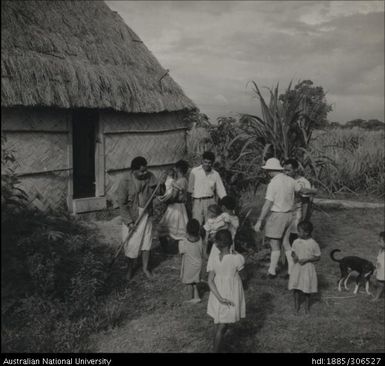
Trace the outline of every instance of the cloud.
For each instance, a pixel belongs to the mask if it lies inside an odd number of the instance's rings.
[[[225,105],[229,104],[229,103],[226,97],[221,94],[217,94],[219,95],[216,95],[213,99],[221,104]]]
[[[366,118],[383,119],[384,101],[384,3],[380,1],[293,1],[287,2],[265,1],[113,1],[107,3],[112,9],[118,11],[129,26],[135,31],[164,67],[170,69],[170,74],[205,113],[214,118],[229,111],[250,113],[258,109],[250,91],[246,86],[248,81],[254,80],[261,86],[272,86],[279,82],[283,89],[292,80],[312,79],[316,85],[321,85],[328,93],[328,100],[337,106],[329,118],[343,122],[355,118],[354,113],[366,114]]]

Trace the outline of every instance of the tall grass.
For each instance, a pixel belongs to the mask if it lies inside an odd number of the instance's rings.
[[[358,128],[349,129],[315,130],[308,146],[308,152],[306,156],[311,158],[314,162],[311,166],[307,165],[305,173],[316,186],[330,195],[341,192],[360,194],[381,198],[385,196],[385,163],[384,130],[370,131]],[[262,152],[244,156],[235,167],[243,174],[243,181],[247,181],[250,186],[241,191],[249,191],[254,195],[259,183],[264,183],[262,177],[255,176],[262,161]],[[220,160],[235,159],[228,153],[236,147],[237,152],[231,152],[235,156],[240,156],[242,151],[250,152],[253,148],[245,149],[246,143],[242,138],[238,138],[239,146],[231,141],[226,144],[222,141],[218,140],[216,144],[206,144],[206,148],[211,146],[218,152],[228,152],[226,156],[220,156]],[[194,149],[194,146],[200,146],[208,141],[209,129],[205,133],[202,129],[199,133],[191,132],[191,140],[196,139],[196,141],[190,141],[190,149]],[[227,126],[226,134],[238,132],[231,126]],[[234,185],[241,188],[242,185],[235,181]],[[204,139],[203,143],[198,142],[202,135]],[[240,175],[234,175],[231,177],[237,179]],[[194,155],[194,150],[189,150],[189,153]],[[221,165],[225,166],[225,161],[221,161]],[[251,182],[246,179],[252,176]],[[260,151],[261,147],[255,150]],[[232,139],[236,136],[231,135]]]
[[[384,130],[376,131],[370,131],[358,128],[352,129],[336,129],[317,132],[311,144],[311,147],[315,155],[323,155],[329,158],[332,163],[326,164],[321,168],[319,178],[325,189],[332,193],[341,192],[345,192],[362,193],[379,197],[384,197],[385,193],[385,179],[384,164],[385,158],[384,135]]]

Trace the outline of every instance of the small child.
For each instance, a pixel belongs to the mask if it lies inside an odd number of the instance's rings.
[[[207,213],[208,218],[206,222],[203,227],[206,232],[206,239],[207,241],[206,254],[210,254],[214,241],[215,234],[220,230],[224,229],[228,229],[229,226],[222,214],[222,211],[219,205],[215,204],[208,206],[208,215]]]
[[[158,196],[158,200],[161,202],[165,202],[171,198],[172,197],[173,189],[174,188],[176,175],[174,169],[170,169],[167,171],[167,175],[165,183],[165,191],[164,195]]]
[[[298,224],[298,236],[300,237],[293,242],[292,253],[294,264],[293,268],[290,274],[288,286],[289,290],[294,290],[294,303],[295,311],[298,312],[300,308],[300,294],[305,293],[305,312],[309,314],[310,308],[310,293],[318,293],[318,284],[316,271],[313,262],[319,261],[321,253],[319,246],[315,240],[311,236],[313,229],[312,223],[308,221],[303,221]]]
[[[202,265],[203,252],[202,241],[200,237],[200,227],[199,223],[196,219],[192,219],[187,224],[186,230],[187,232],[186,238],[179,241],[179,252],[182,256],[181,275],[182,283],[189,285],[191,288],[192,299],[186,302],[197,303],[201,301],[198,290],[197,285],[200,281],[200,276]]]
[[[215,328],[214,345],[214,352],[218,352],[221,346],[223,336],[229,323],[234,323],[245,317],[246,311],[244,293],[240,273],[244,266],[245,261],[242,255],[229,253],[232,242],[231,234],[229,230],[219,230],[215,236],[215,245],[219,251],[219,255],[210,257],[207,266],[207,272],[209,272],[208,285],[210,289],[207,311],[208,315],[214,319]]]
[[[223,220],[224,223],[227,224],[228,230],[230,231],[232,238],[232,243],[230,247],[230,253],[235,253],[234,243],[235,235],[239,226],[239,221],[238,217],[234,215],[235,201],[231,196],[225,196],[221,201],[221,206],[223,213],[216,220]],[[214,245],[212,245],[210,250],[209,257],[215,255],[219,255],[219,249]]]
[[[221,215],[224,221],[224,222],[228,224],[228,229],[231,233],[233,242],[234,243],[235,236],[239,226],[239,220],[237,216],[235,215],[234,211],[236,204],[235,200],[233,197],[229,196],[224,196],[220,202],[222,211],[223,211],[222,215]],[[234,250],[234,244],[233,243],[230,250]]]
[[[377,257],[376,270],[376,275],[377,283],[378,285],[376,294],[373,300],[371,301],[375,301],[379,300],[385,289],[385,231],[384,231],[379,234],[379,245],[380,249]]]

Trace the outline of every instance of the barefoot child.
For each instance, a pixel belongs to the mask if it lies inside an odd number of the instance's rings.
[[[288,286],[289,290],[294,290],[294,303],[295,311],[298,312],[300,307],[300,294],[305,293],[305,311],[307,314],[310,310],[310,294],[318,292],[317,274],[313,263],[319,261],[321,253],[319,246],[315,240],[311,238],[313,227],[310,221],[303,221],[298,224],[298,234],[299,238],[294,241],[292,247],[293,253],[292,253],[294,264],[293,268],[290,274]]]
[[[183,283],[189,285],[191,288],[192,299],[187,302],[196,303],[201,301],[198,290],[197,285],[200,281],[200,276],[202,264],[203,252],[202,241],[200,237],[200,226],[198,220],[192,219],[187,224],[187,234],[185,239],[182,239],[179,243],[179,251],[182,256],[181,273],[181,278]]]
[[[377,286],[378,284],[377,291],[375,297],[372,301],[376,301],[380,299],[381,295],[384,293],[385,285],[385,231],[379,234],[379,243],[380,249],[377,258],[376,272]]]
[[[229,230],[219,230],[215,236],[215,244],[220,254],[210,257],[207,266],[207,270],[209,273],[208,283],[210,290],[207,312],[214,320],[215,327],[214,346],[214,352],[218,352],[221,346],[224,333],[229,323],[234,323],[245,317],[245,301],[242,283],[239,273],[243,268],[245,261],[242,255],[229,253],[232,242],[231,234]]]

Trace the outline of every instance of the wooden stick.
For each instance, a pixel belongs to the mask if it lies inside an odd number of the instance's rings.
[[[150,197],[146,203],[141,214],[139,216],[135,222],[133,227],[129,233],[127,237],[122,243],[115,254],[112,261],[110,265],[110,269],[121,251],[131,238],[136,230],[141,220],[145,214],[147,209],[151,203],[162,182],[162,178],[164,177],[166,173],[164,173],[159,180],[158,184],[157,185],[153,191]]]

